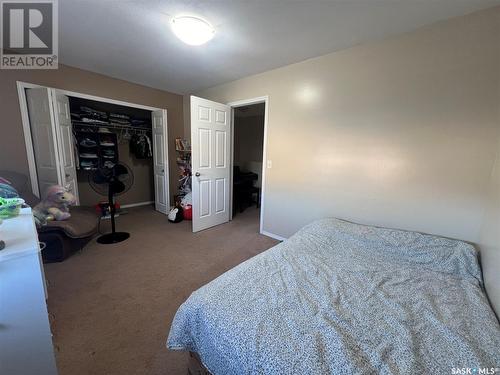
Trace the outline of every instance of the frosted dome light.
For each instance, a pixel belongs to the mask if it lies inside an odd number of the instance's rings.
[[[172,19],[172,29],[175,35],[186,44],[196,46],[204,44],[211,40],[215,34],[215,30],[206,20],[192,16],[179,16]]]

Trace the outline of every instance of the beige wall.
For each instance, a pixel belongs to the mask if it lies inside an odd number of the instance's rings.
[[[500,269],[500,63],[498,69],[499,81],[498,90],[499,94],[498,99],[498,134],[497,153],[495,165],[492,171],[490,181],[486,191],[487,200],[486,201],[486,207],[481,229],[479,244],[481,251],[483,274],[485,283],[490,299],[494,306],[498,316],[500,316],[500,279],[499,281]],[[500,43],[497,47],[500,55]],[[498,20],[500,25],[500,14]]]
[[[265,230],[287,237],[305,223],[317,217],[333,215],[365,222],[435,233],[473,241],[477,241],[484,203],[482,195],[492,168],[496,150],[498,44],[499,40],[497,17],[500,7],[493,11],[483,12],[455,19],[386,41],[355,47],[206,90],[197,94],[208,99],[226,102],[265,95],[270,96],[269,113],[268,156],[274,166],[268,170],[264,219]]]
[[[1,114],[0,127],[0,170],[14,170],[28,175],[29,171],[25,147],[16,84],[16,81],[22,81],[119,100],[155,107],[168,109],[168,135],[170,178],[170,189],[171,195],[176,194],[177,184],[177,168],[175,162],[174,138],[183,136],[183,111],[182,96],[120,80],[83,70],[66,66],[60,66],[58,70],[50,70],[46,71],[38,70],[0,70],[0,110]]]
[[[432,233],[475,242],[479,241],[484,208],[489,205],[484,193],[489,182],[498,146],[498,139],[500,11],[498,7],[492,9],[438,23],[432,26],[387,40],[359,46],[302,62],[202,91],[197,95],[216,101],[227,102],[269,95],[268,159],[272,160],[272,168],[266,171],[264,230],[287,238],[303,225],[316,218],[334,216],[360,222]],[[498,278],[494,281],[492,271],[500,269],[498,237],[485,257],[493,263],[485,269],[487,278],[498,287]],[[498,236],[498,224],[488,220],[494,234]]]
[[[480,237],[479,244],[481,251],[481,261],[483,269],[483,274],[486,287],[489,296],[496,310],[498,315],[500,315],[500,282],[499,278],[500,272],[500,141],[498,144],[498,153],[495,167],[492,172],[491,180],[487,190],[487,201],[485,214]]]

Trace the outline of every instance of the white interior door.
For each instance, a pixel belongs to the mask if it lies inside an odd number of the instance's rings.
[[[40,195],[43,196],[48,187],[52,185],[59,185],[63,184],[57,146],[57,141],[50,93],[48,88],[34,88],[26,90],[26,95],[30,124],[33,147]]]
[[[169,190],[168,167],[167,126],[167,111],[165,110],[152,111],[152,142],[153,152],[154,174],[155,202],[155,209],[162,213],[167,214],[169,207]]]
[[[75,149],[75,139],[73,135],[69,102],[68,96],[58,93],[57,90],[51,89],[51,94],[53,101],[55,116],[55,126],[58,143],[58,153],[60,157],[60,162],[62,170],[62,185],[77,198],[77,204],[79,204],[77,179],[74,149]]]
[[[192,154],[192,172],[193,233],[229,221],[229,196],[230,166],[229,142],[231,138],[231,110],[229,106],[197,97],[191,95],[191,132]]]

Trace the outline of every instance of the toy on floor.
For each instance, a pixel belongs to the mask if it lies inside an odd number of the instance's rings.
[[[21,207],[26,202],[20,198],[4,198],[0,197],[0,219],[6,219],[18,216],[20,212]]]
[[[2,224],[2,220],[12,218],[18,216],[21,208],[24,203],[24,200],[20,198],[4,198],[0,197],[0,225]],[[5,242],[0,239],[0,250],[5,249]]]
[[[10,198],[19,198],[19,194],[9,181],[1,177],[0,178],[0,197],[3,198],[9,199]]]
[[[71,215],[69,211],[69,206],[76,204],[76,199],[73,194],[72,194],[62,187],[55,184],[47,189],[46,197],[38,204],[34,207],[33,212],[37,226],[45,225],[47,221],[51,221],[53,220],[60,221],[69,219]]]
[[[183,211],[182,207],[178,206],[172,208],[169,213],[168,216],[168,220],[173,223],[177,223],[182,221],[183,219]]]

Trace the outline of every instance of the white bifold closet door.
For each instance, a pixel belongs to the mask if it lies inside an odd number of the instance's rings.
[[[229,106],[197,97],[191,95],[190,100],[191,123],[192,163],[192,174],[193,232],[195,232],[224,223],[229,222],[230,188],[230,168],[231,110]]]
[[[51,90],[55,112],[55,122],[59,153],[60,157],[60,167],[62,170],[62,179],[64,187],[75,195],[77,202],[77,206],[79,203],[78,188],[75,159],[75,139],[73,135],[72,128],[69,100],[67,96],[59,93],[55,90]]]
[[[152,137],[153,157],[155,200],[155,210],[165,214],[167,214],[169,207],[169,190],[168,167],[168,159],[167,136],[166,132],[167,126],[167,110],[158,110],[152,112]]]
[[[26,90],[26,96],[30,123],[32,142],[35,160],[40,196],[43,196],[48,187],[52,185],[60,185],[66,187],[78,199],[78,189],[76,175],[76,169],[74,157],[74,139],[72,133],[71,119],[68,99],[66,95],[57,94],[55,90],[47,88],[34,88]]]

